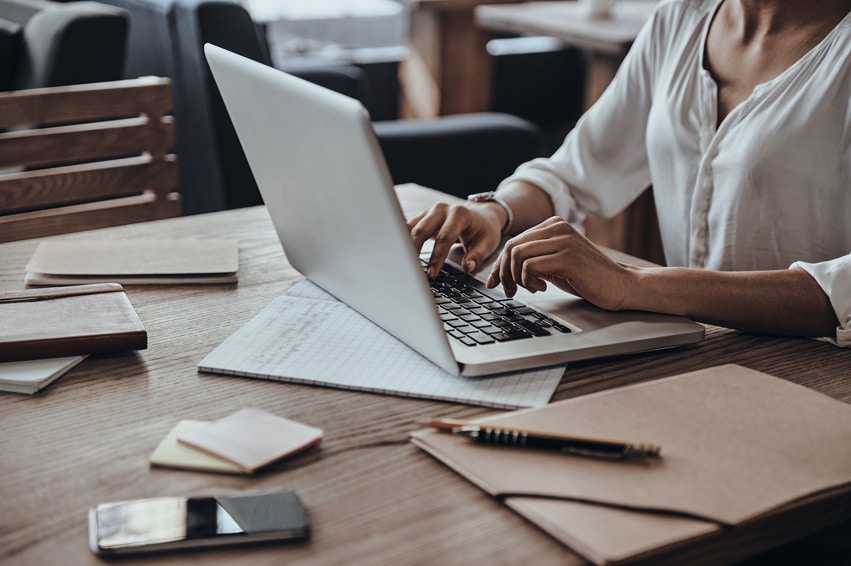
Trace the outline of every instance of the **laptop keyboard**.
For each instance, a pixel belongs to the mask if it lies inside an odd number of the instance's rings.
[[[439,275],[430,282],[434,297],[444,328],[449,335],[467,346],[473,346],[568,333],[572,331],[568,327],[518,301],[507,297],[498,289],[489,289],[482,282],[452,266],[445,264]],[[423,259],[423,265],[427,267],[427,261]]]

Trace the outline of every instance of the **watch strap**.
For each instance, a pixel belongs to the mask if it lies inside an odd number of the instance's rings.
[[[514,218],[513,211],[504,198],[493,191],[472,194],[467,197],[467,202],[494,202],[500,205],[505,211],[507,216],[506,221],[501,230],[503,236],[507,234],[513,224]]]

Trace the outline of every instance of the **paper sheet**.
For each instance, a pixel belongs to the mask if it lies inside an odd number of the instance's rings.
[[[458,377],[445,372],[348,307],[308,282],[300,282],[202,360],[198,366],[200,371],[411,397],[432,399],[507,409],[547,405],[565,369],[558,367],[480,378]]]
[[[29,394],[36,393],[59,378],[86,358],[86,355],[69,357],[19,361],[0,363],[0,391]]]
[[[180,443],[235,464],[245,471],[251,473],[269,464],[321,442],[324,433],[321,429],[275,415],[254,407],[247,407],[228,416],[211,423],[207,426],[180,434],[177,439]]]
[[[181,420],[160,443],[148,459],[151,465],[155,466],[202,471],[243,474],[247,473],[237,465],[178,443],[178,436],[200,429],[209,425],[207,421]]]

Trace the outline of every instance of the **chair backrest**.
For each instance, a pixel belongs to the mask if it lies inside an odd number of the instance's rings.
[[[177,152],[181,160],[181,189],[184,213],[191,214],[207,212],[259,203],[259,192],[208,69],[203,53],[203,43],[210,42],[255,60],[269,64],[268,48],[260,41],[257,28],[244,7],[232,0],[101,0],[107,4],[127,10],[131,15],[125,76],[157,75],[173,78],[174,115],[177,121]],[[231,194],[239,195],[239,200],[233,201]]]
[[[171,107],[170,80],[145,76],[139,79],[0,93],[0,242],[39,237],[177,216],[180,212],[177,160],[170,152],[174,145],[174,120],[165,114]]]
[[[123,73],[130,16],[126,10],[93,1],[58,2],[51,0],[0,0],[0,90],[7,91],[118,80],[124,77]]]

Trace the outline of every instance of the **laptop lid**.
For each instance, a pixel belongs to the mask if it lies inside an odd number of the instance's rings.
[[[437,312],[427,278],[421,266],[368,115],[360,102],[209,44],[204,48],[212,71],[289,262],[302,274],[435,364],[453,374],[473,376],[559,364],[567,361],[669,347],[699,341],[704,337],[704,327],[684,318],[648,313],[612,313],[596,308],[583,300],[553,288],[544,293],[519,293],[519,298],[567,323],[574,333],[470,347],[448,340]]]
[[[286,255],[291,265],[306,277],[448,372],[460,373],[437,315],[429,287],[399,205],[367,111],[355,100],[209,44],[204,47],[212,71]]]

